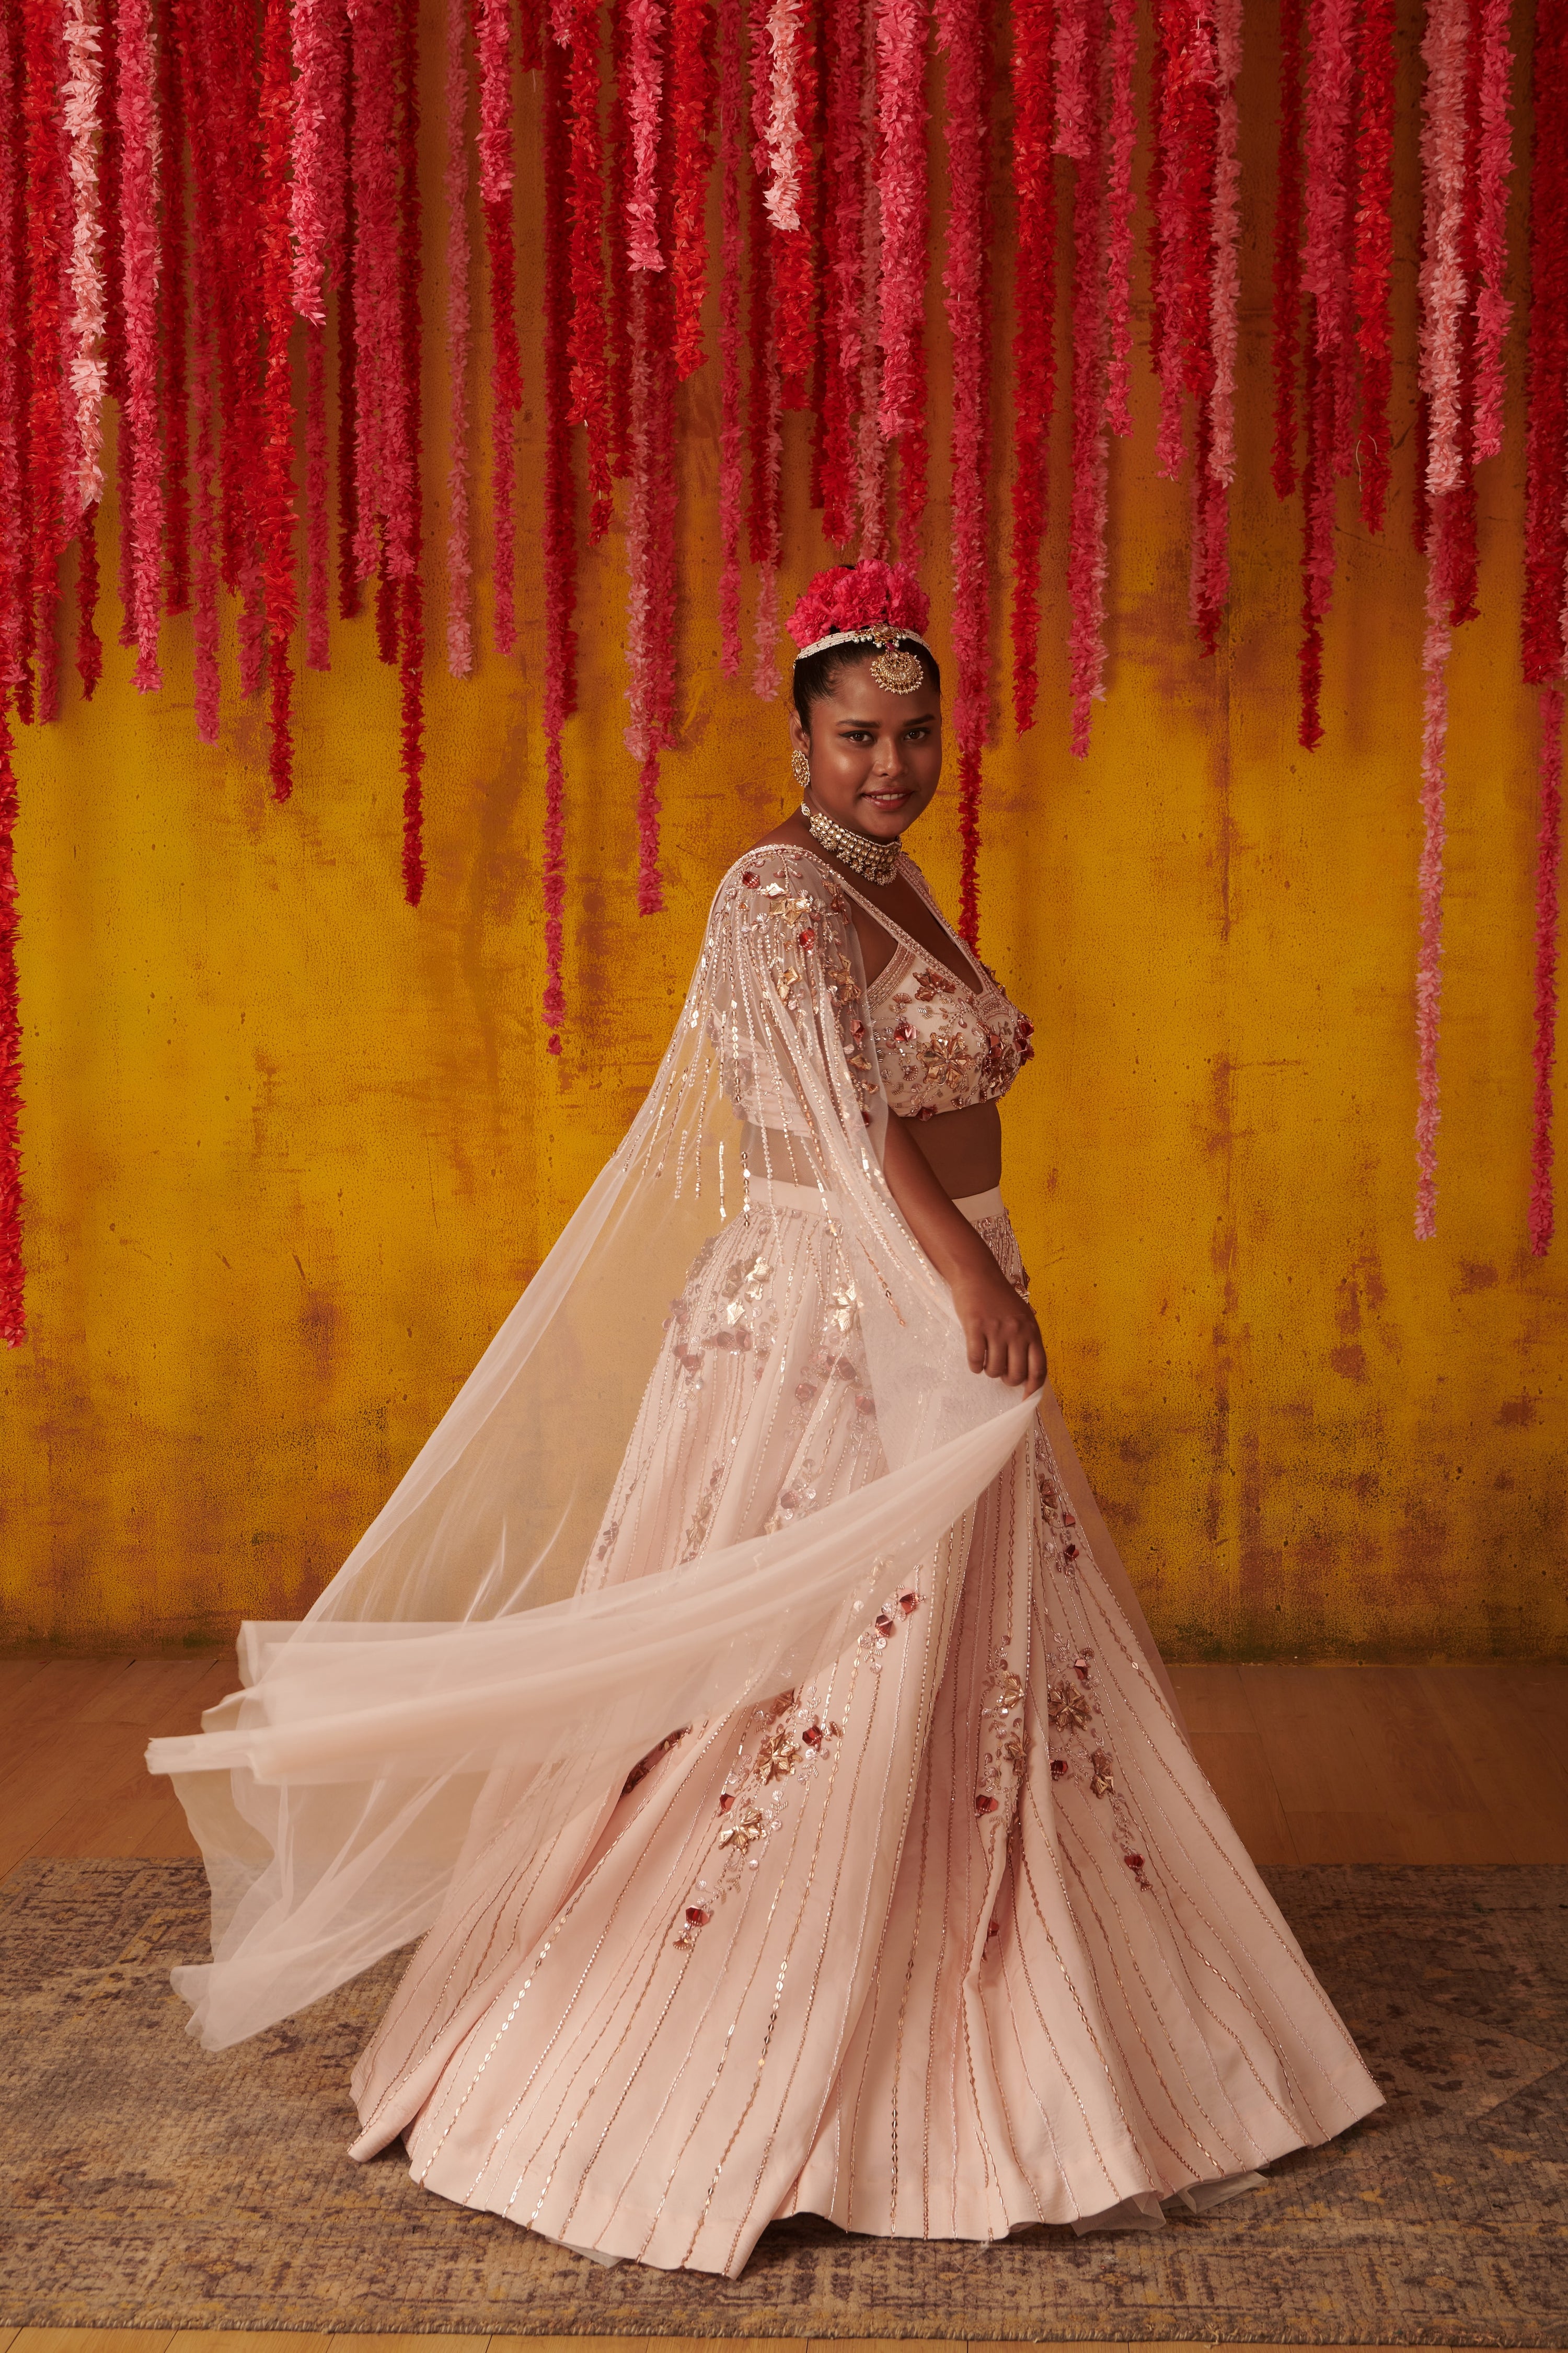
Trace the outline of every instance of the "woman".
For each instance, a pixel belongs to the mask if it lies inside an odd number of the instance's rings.
[[[302,1628],[245,1630],[246,1684],[194,1741],[153,1743],[153,1769],[177,1770],[215,1880],[215,1962],[175,1976],[214,2045],[280,2016],[420,1930],[424,1938],[353,2077],[365,2159],[402,2137],[417,2180],[595,2256],[737,2274],[770,2220],[808,2211],[865,2233],[987,2240],[1038,2221],[1124,2228],[1257,2185],[1257,2166],[1343,2130],[1380,2096],[1194,1763],[1164,1673],[1059,1420],[1000,1181],[999,1101],[1029,1055],[1030,1024],[942,920],[901,839],[933,797],[941,765],[940,682],[913,575],[870,562],[820,575],[796,610],[793,751],[802,806],[723,878],[677,1035],[638,1122],[401,1487]]]

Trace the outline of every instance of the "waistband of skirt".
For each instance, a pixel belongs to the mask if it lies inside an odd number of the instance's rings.
[[[829,1216],[841,1213],[837,1198],[813,1187],[779,1180],[753,1180],[752,1208],[763,1205]],[[980,1193],[954,1198],[953,1205],[973,1226],[984,1219],[1006,1215],[1005,1206],[1000,1187],[993,1187]]]

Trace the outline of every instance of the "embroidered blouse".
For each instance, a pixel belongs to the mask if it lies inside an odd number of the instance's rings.
[[[902,869],[975,976],[973,985],[962,982],[881,910],[847,884],[843,886],[895,941],[894,954],[868,989],[873,1039],[889,1107],[900,1117],[920,1119],[1004,1097],[1032,1054],[1033,1024],[947,923],[922,875],[906,853]]]

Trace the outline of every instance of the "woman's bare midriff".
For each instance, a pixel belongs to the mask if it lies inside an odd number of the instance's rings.
[[[954,1200],[992,1189],[1000,1183],[1002,1163],[1000,1118],[997,1104],[991,1103],[966,1107],[923,1120],[901,1122],[948,1198]],[[816,1180],[805,1145],[779,1131],[747,1125],[742,1130],[741,1152],[754,1181],[767,1176],[788,1182],[813,1184]]]

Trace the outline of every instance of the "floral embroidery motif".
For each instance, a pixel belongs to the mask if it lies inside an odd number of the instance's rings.
[[[856,1648],[858,1662],[875,1672],[881,1672],[888,1645],[901,1624],[910,1617],[920,1606],[921,1596],[914,1588],[906,1588],[889,1595],[879,1608],[871,1622],[858,1636]]]
[[[976,1817],[982,1819],[1005,1811],[1010,1818],[1016,1807],[1026,1759],[1024,1679],[1010,1664],[1005,1646],[993,1662],[994,1679],[982,1713],[982,1721],[990,1727],[981,1758],[979,1782],[973,1801]]]
[[[794,1788],[808,1781],[827,1743],[842,1737],[842,1727],[816,1707],[810,1685],[798,1694],[789,1691],[753,1713],[754,1747],[749,1757],[745,1741],[723,1784],[718,1802],[719,1823],[709,1875],[700,1877],[678,1919],[672,1945],[689,1951],[718,1909],[742,1883],[743,1871],[759,1868],[769,1838],[780,1828]]]
[[[1094,1694],[1094,1651],[1089,1647],[1078,1650],[1065,1640],[1053,1646],[1047,1665],[1047,1696],[1052,1750],[1050,1774],[1053,1784],[1070,1778],[1082,1781],[1091,1797],[1108,1805],[1121,1857],[1143,1892],[1152,1892],[1143,1855],[1137,1848],[1138,1828],[1119,1786],[1114,1757],[1101,1731],[1095,1738],[1100,1712]]]

